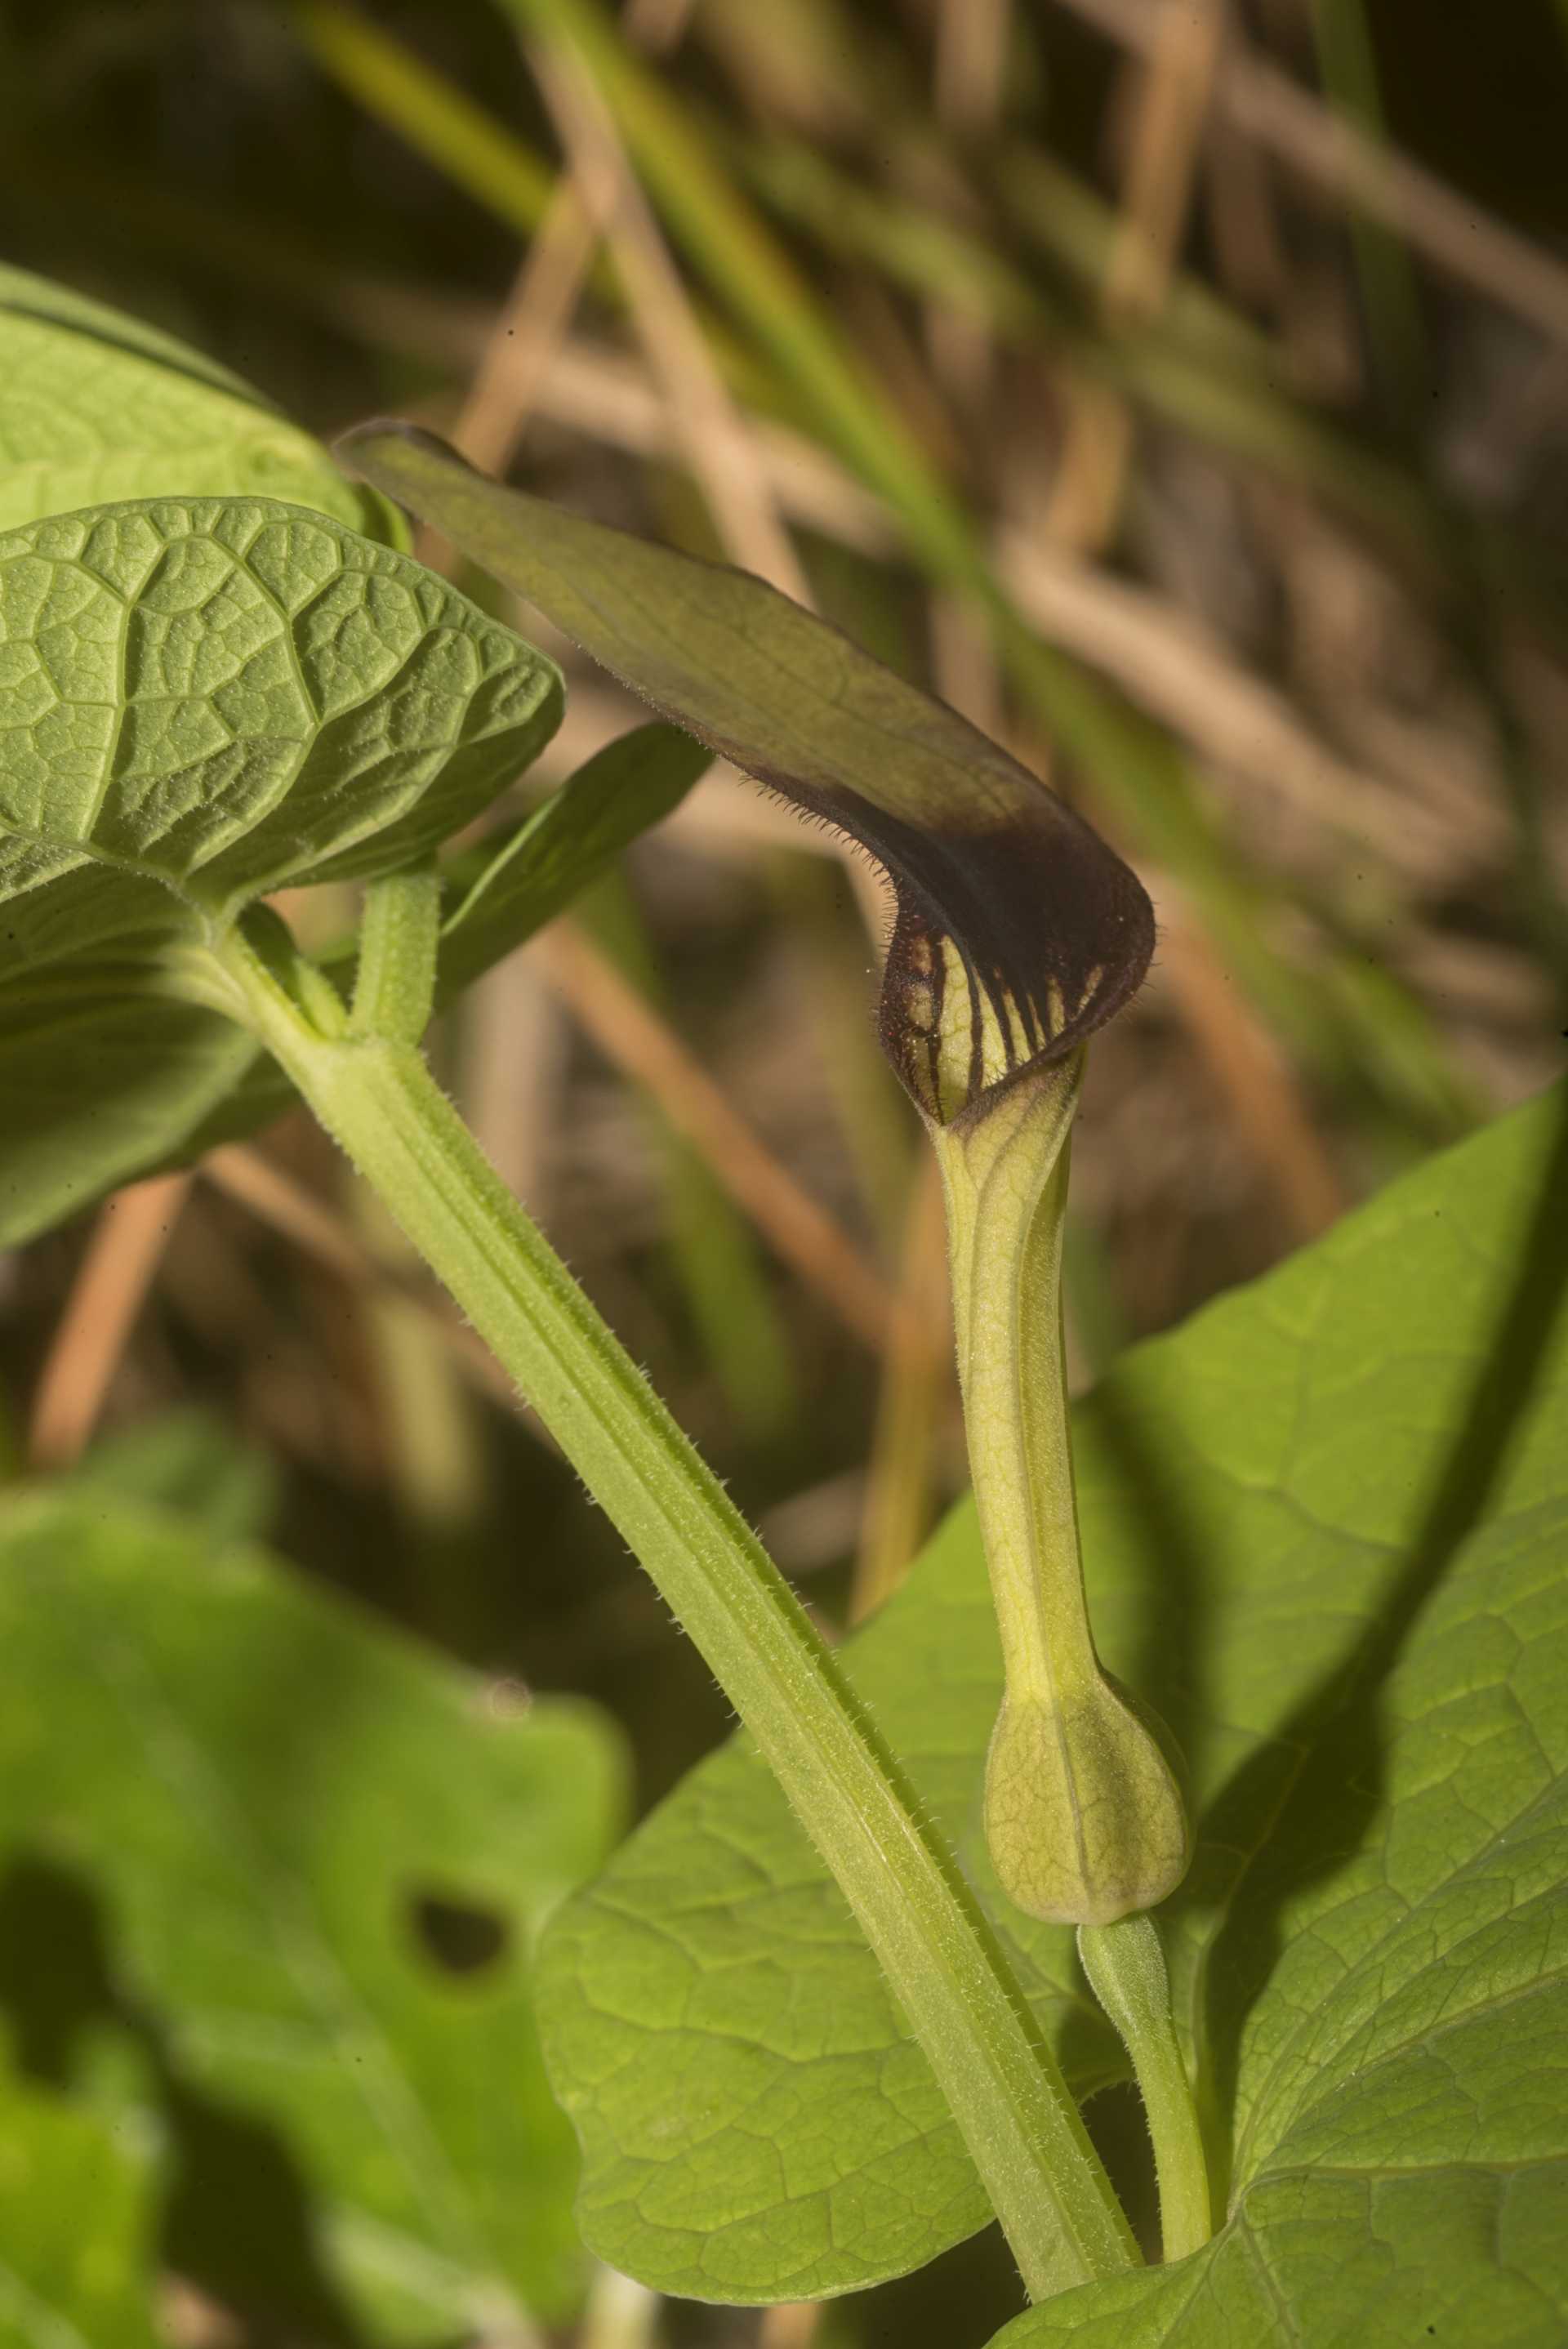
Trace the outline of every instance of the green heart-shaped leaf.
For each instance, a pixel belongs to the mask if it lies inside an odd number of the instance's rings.
[[[1557,2349],[1568,2329],[1568,1495],[1560,1461],[1566,1388],[1561,1363],[1523,1475],[1499,1514],[1455,1548],[1440,1587],[1416,1616],[1390,1671],[1331,1725],[1314,1752],[1271,1757],[1275,1789],[1295,1780],[1279,1832],[1253,1862],[1207,1941],[1208,1981],[1193,1974],[1225,2097],[1233,2087],[1239,2135],[1228,2223],[1202,2251],[1174,2268],[1061,2295],[999,2335],[997,2349],[1169,2349],[1201,2338],[1205,2349],[1253,2349],[1262,2338],[1384,2349]],[[1560,1463],[1547,1468],[1553,1427]]]
[[[200,937],[277,886],[390,872],[430,851],[482,810],[534,757],[559,720],[562,686],[554,666],[423,567],[320,514],[258,500],[163,499],[49,518],[0,537],[0,1104],[7,1137],[0,1237],[21,1237],[180,1150],[217,1115],[256,1057],[254,1040],[210,1011],[169,998],[160,958],[181,937]]]
[[[605,1724],[586,1707],[498,1692],[264,1557],[98,1488],[16,1497],[0,1516],[0,1987],[19,2054],[47,2046],[55,2083],[106,2107],[134,2139],[162,2135],[186,2189],[169,2211],[170,2257],[214,2291],[248,2292],[288,2338],[343,2338],[352,2316],[382,2338],[416,2343],[521,2329],[522,2311],[556,2317],[573,2306],[583,2264],[570,2215],[573,2149],[542,2075],[532,2010],[533,1941],[543,1917],[604,1853],[620,1798],[617,1754]],[[430,1917],[483,1928],[478,1950],[442,1956]],[[5,2162],[0,2160],[0,2307],[7,2259]]]
[[[536,754],[560,719],[561,684],[555,667],[422,566],[315,512],[259,500],[168,498],[51,517],[0,538],[0,895],[29,965],[148,928],[204,927],[283,885],[388,873],[430,851],[479,812]]]
[[[1553,2348],[1568,2309],[1568,2230],[1546,2218],[1568,2175],[1563,1982],[1568,1682],[1563,1560],[1568,1547],[1568,1330],[1563,1313],[1568,1098],[1555,1095],[1417,1171],[1276,1273],[1132,1355],[1075,1414],[1079,1501],[1093,1615],[1108,1664],[1150,1695],[1184,1744],[1201,1843],[1191,1876],[1162,1911],[1179,2025],[1212,2089],[1212,2134],[1233,2198],[1228,2229],[1198,2262],[1075,2293],[1026,2319],[1020,2338],[1251,2344],[1262,2338],[1417,2344],[1428,2336]],[[666,2290],[744,2301],[841,2291],[918,2266],[989,2216],[956,2130],[854,1923],[757,1756],[738,1741],[694,1773],[552,1929],[542,1989],[549,2063],[584,2143],[583,2228],[603,2256]],[[1069,1930],[1034,1923],[998,1895],[979,1830],[982,1764],[1001,1685],[996,1635],[973,1513],[952,1516],[898,1597],[843,1652],[853,1680],[979,1888],[1043,2026],[1080,2095],[1119,2075],[1123,2060],[1078,1976]],[[1418,2326],[1408,2293],[1426,2261],[1432,2286]],[[1467,2292],[1480,2313],[1449,2332]]]

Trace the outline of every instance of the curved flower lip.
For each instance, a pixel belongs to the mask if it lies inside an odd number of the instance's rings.
[[[941,1125],[978,1116],[1021,1077],[1065,1060],[1132,996],[1146,973],[1155,942],[1152,907],[1139,880],[1085,822],[999,746],[825,622],[751,574],[669,550],[490,481],[427,431],[396,421],[358,426],[336,445],[346,465],[426,522],[546,616],[629,688],[765,787],[855,839],[886,871],[898,901],[879,1012],[883,1050],[925,1117]]]

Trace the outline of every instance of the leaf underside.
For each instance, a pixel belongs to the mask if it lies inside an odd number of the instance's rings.
[[[569,2205],[575,2158],[542,2075],[532,2009],[532,1943],[542,1917],[605,1853],[619,1802],[619,1757],[600,1717],[576,1703],[498,1706],[483,1683],[308,1586],[273,1560],[113,1497],[103,1486],[14,1500],[0,1517],[0,1645],[8,1675],[0,1721],[0,1992],[15,2002],[12,2044],[48,2064],[56,2090],[90,2093],[129,2142],[162,2135],[187,2183],[175,2261],[199,2279],[236,2247],[253,2265],[245,2285],[287,2338],[343,2339],[362,2323],[375,2339],[420,2344],[569,2311],[583,2280]],[[452,1972],[421,1937],[418,1904],[436,1899],[493,1919],[500,1947],[477,1971]],[[250,2205],[244,2227],[220,2212],[204,2233],[197,2214],[216,2188]],[[0,2318],[5,2307],[5,2165],[0,2162]],[[284,2225],[280,2175],[304,2217]]]
[[[226,919],[257,896],[287,885],[375,876],[430,851],[487,804],[536,752],[560,719],[561,684],[553,666],[423,567],[310,511],[261,500],[168,498],[53,516],[0,538],[0,896],[33,965],[119,934]]]
[[[1560,1302],[1567,1271],[1568,1095],[1550,1096],[1406,1178],[1284,1268],[1131,1355],[1075,1415],[1080,1505],[1094,1617],[1109,1664],[1155,1703],[1185,1746],[1201,1838],[1191,1874],[1162,1912],[1180,2028],[1212,2088],[1208,2118],[1231,2211],[1219,2239],[1192,2261],[1070,2293],[1027,2316],[1006,2339],[1250,2349],[1261,2342],[1554,2349],[1568,2333],[1568,1350]],[[738,1740],[692,1775],[552,1927],[541,1986],[548,2062],[585,2147],[582,2221],[601,2255],[668,2291],[740,2302],[843,2291],[918,2267],[989,2216],[956,2131],[850,1916],[755,1755]],[[979,1837],[978,1790],[1001,1673],[978,1537],[967,1506],[952,1516],[899,1597],[843,1652],[853,1679],[959,1850],[1078,2092],[1119,2075],[1119,2055],[1088,2002],[1067,1930],[1034,1924],[997,1895]]]
[[[0,1240],[24,1237],[176,1151],[214,1114],[256,1058],[253,1040],[212,1014],[157,996],[159,957],[181,938],[200,938],[262,895],[285,885],[375,876],[429,852],[481,811],[535,756],[558,723],[562,695],[555,667],[423,567],[318,513],[263,500],[168,498],[51,517],[0,537],[0,1110],[8,1140]]]
[[[961,717],[885,667],[837,630],[749,574],[663,548],[484,479],[428,434],[390,424],[362,426],[338,445],[346,460],[535,606],[661,713],[808,814],[831,823],[865,846],[890,874],[899,900],[880,1007],[884,1047],[925,1114],[944,1123],[983,1100],[992,1084],[1065,1058],[1127,1000],[1142,980],[1153,948],[1152,910],[1138,879],[1062,801]]]

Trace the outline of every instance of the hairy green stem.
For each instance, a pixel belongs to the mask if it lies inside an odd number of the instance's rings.
[[[372,884],[366,894],[350,1026],[353,1035],[417,1045],[430,1019],[434,999],[440,921],[441,883],[433,860],[418,867],[387,875]]]
[[[1107,1926],[1079,1928],[1078,1949],[1088,1980],[1127,2047],[1145,2107],[1155,2151],[1163,2255],[1167,2262],[1185,2257],[1209,2240],[1212,2231],[1207,2166],[1193,2095],[1174,2030],[1166,1968],[1155,1922],[1145,1914]]]
[[[214,949],[244,1002],[245,1017],[516,1380],[693,1638],[764,1754],[854,1911],[945,2095],[1034,2298],[1121,2271],[1138,2259],[1131,2235],[1054,2059],[1041,2041],[988,1925],[836,1662],[719,1485],[487,1161],[412,1046],[382,1039],[321,1036],[263,958],[236,932]]]

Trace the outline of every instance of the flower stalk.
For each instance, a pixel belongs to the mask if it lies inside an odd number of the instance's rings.
[[[883,976],[879,1023],[884,1049],[929,1129],[944,1181],[962,1381],[975,1488],[1003,1650],[1005,1692],[985,1768],[985,1829],[1002,1887],[1029,1914],[1099,1930],[1151,1908],[1180,1882],[1191,1852],[1186,1810],[1160,1732],[1100,1665],[1090,1628],[1080,1556],[1062,1351],[1061,1252],[1070,1135],[1087,1040],[1137,991],[1153,952],[1153,909],[1138,878],[1080,817],[999,747],[757,578],[676,554],[482,478],[422,430],[373,422],[340,444],[346,461],[533,605],[659,712],[810,815],[836,824],[867,849],[892,880],[898,909]]]
[[[1140,1915],[1106,1926],[1081,1926],[1078,1937],[1079,1955],[1091,1988],[1117,2029],[1130,2057],[1149,2121],[1155,2154],[1163,2258],[1168,2262],[1186,2257],[1210,2240],[1212,2230],[1211,2198],[1205,2155],[1191,2083],[1175,2033],[1166,1967],[1155,1921]]]
[[[1072,1125],[1082,1083],[1083,1049],[1009,1074],[1000,1061],[1000,1022],[985,1004],[980,1018],[982,1089],[948,1120],[926,1114],[946,1197],[957,1347],[972,1475],[1004,1661],[1004,1698],[987,1754],[983,1813],[988,1850],[1004,1890],[1026,1912],[1047,1920],[1100,1926],[1155,1906],[1181,1879],[1191,1854],[1184,1800],[1158,1733],[1100,1663],[1090,1626],[1083,1578],[1068,1410],[1061,1309],[1061,1260]],[[945,1052],[939,1061],[935,1101],[944,1102],[963,1074]],[[969,1021],[949,1021],[966,1069],[974,1052]]]

